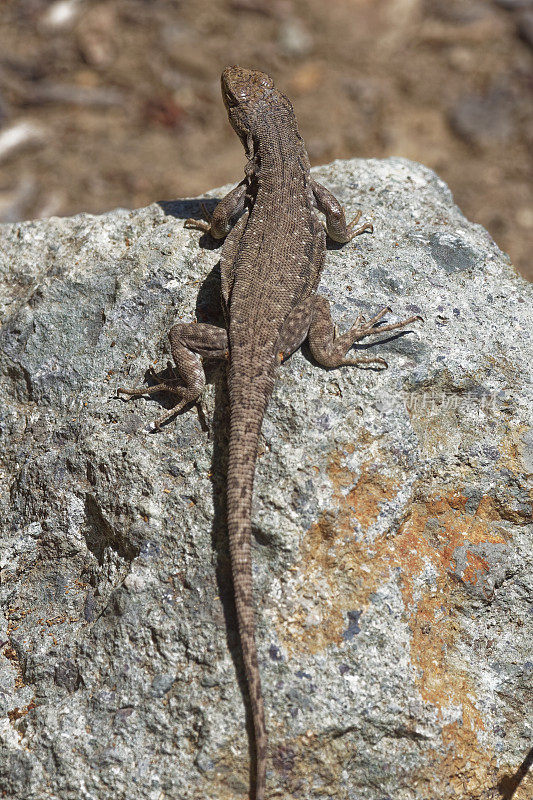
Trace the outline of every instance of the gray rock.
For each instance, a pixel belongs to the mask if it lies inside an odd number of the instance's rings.
[[[465,221],[442,180],[421,165],[393,160],[337,162],[314,173],[346,203],[349,217],[361,206],[376,232],[329,251],[320,291],[330,298],[341,330],[361,311],[368,315],[390,304],[395,320],[421,311],[426,322],[361,351],[381,353],[391,365],[384,373],[346,368],[327,372],[311,364],[305,349],[282,366],[264,426],[254,505],[254,575],[258,614],[258,644],[270,736],[269,786],[281,796],[317,800],[434,800],[495,798],[515,782],[531,744],[532,585],[531,522],[533,292],[481,227]],[[220,251],[197,232],[183,229],[183,219],[200,209],[194,200],[91,216],[26,222],[1,228],[0,270],[1,616],[0,701],[1,705],[0,794],[15,799],[235,798],[247,793],[249,754],[224,520],[224,479],[227,415],[223,370],[210,366],[205,402],[212,433],[194,409],[155,435],[145,429],[171,403],[164,395],[130,401],[115,398],[116,386],[141,383],[150,364],[164,371],[168,356],[165,334],[175,320],[219,316],[215,269]]]

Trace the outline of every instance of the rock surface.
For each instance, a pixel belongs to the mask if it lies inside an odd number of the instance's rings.
[[[330,298],[340,327],[391,304],[395,319],[422,312],[426,323],[369,349],[388,359],[388,371],[321,370],[301,351],[282,366],[264,427],[256,484],[254,562],[259,648],[271,748],[268,778],[272,796],[316,800],[429,800],[531,797],[531,778],[525,774],[532,730],[532,562],[531,547],[533,447],[531,384],[533,287],[519,278],[484,229],[465,221],[443,182],[422,165],[395,159],[336,163],[314,172],[347,205],[349,218],[361,206],[376,232],[329,251],[320,291]],[[224,522],[224,475],[227,417],[223,369],[213,366],[205,400],[211,433],[195,408],[156,434],[145,429],[169,404],[166,396],[126,401],[115,399],[116,386],[142,382],[146,369],[166,364],[166,332],[176,319],[219,317],[216,272],[219,252],[206,236],[183,229],[183,219],[199,210],[197,201],[178,201],[139,210],[17,224],[0,228],[0,314],[1,560],[0,687],[1,718],[0,795],[10,798],[232,800],[247,797],[249,756]]]

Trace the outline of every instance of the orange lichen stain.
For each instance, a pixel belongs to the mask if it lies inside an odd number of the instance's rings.
[[[353,515],[366,530],[379,518],[380,504],[394,497],[399,488],[396,480],[384,474],[380,466],[371,462],[364,462],[360,468],[360,475],[356,483],[343,498],[343,506],[345,511],[353,510]],[[337,452],[332,459],[328,473],[338,492],[348,486],[353,485],[353,476],[342,463],[341,455]]]
[[[365,602],[368,595],[366,565],[369,557],[367,544],[353,542],[353,532],[356,522],[366,531],[379,519],[381,504],[391,500],[398,491],[399,481],[385,473],[383,467],[369,462],[362,463],[357,480],[342,464],[344,454],[336,453],[331,460],[329,474],[335,488],[334,499],[339,507],[335,513],[327,512],[309,530],[304,543],[303,556],[305,567],[297,566],[296,570],[302,583],[301,602],[292,607],[290,619],[283,622],[285,633],[281,635],[289,651],[319,652],[333,643],[340,643],[346,626],[346,611],[355,607],[361,590],[360,603]],[[386,578],[384,571],[379,577]]]
[[[12,723],[25,716],[33,710],[34,710],[36,706],[34,697],[27,705],[21,708],[17,707],[9,711],[8,711],[7,715],[11,723]]]
[[[400,529],[397,548],[407,561],[403,566],[411,565],[411,573],[425,557],[442,570],[455,570],[454,553],[459,546],[487,543],[504,543],[507,537],[503,531],[491,524],[502,517],[496,517],[496,507],[491,507],[490,498],[484,498],[479,505],[484,505],[484,515],[466,513],[467,498],[457,492],[444,496],[427,497],[411,504],[408,515]],[[409,551],[417,554],[409,561],[404,545],[408,546]]]
[[[476,511],[476,518],[491,522],[501,521],[502,517],[494,498],[485,495],[480,501]]]
[[[435,800],[436,795],[443,800],[495,800],[494,789],[497,783],[497,770],[494,757],[478,744],[476,732],[458,721],[442,727],[442,747],[429,751],[426,764],[412,772],[412,780],[417,790],[417,797],[421,800]]]
[[[475,704],[475,692],[467,672],[450,655],[455,653],[461,625],[455,610],[455,602],[465,585],[475,584],[491,570],[488,562],[468,548],[478,544],[504,543],[506,538],[497,525],[497,509],[488,497],[481,501],[479,515],[466,512],[467,498],[459,492],[423,495],[421,489],[405,510],[398,532],[381,534],[370,543],[354,539],[354,519],[360,523],[365,534],[379,517],[381,504],[391,499],[398,490],[399,480],[387,477],[384,467],[363,464],[357,481],[343,463],[343,454],[334,453],[327,472],[334,485],[335,512],[326,512],[310,529],[304,540],[296,574],[292,607],[288,597],[289,619],[280,620],[279,634],[288,652],[318,652],[333,644],[339,644],[347,627],[347,611],[367,607],[371,594],[392,577],[399,582],[411,633],[411,657],[415,679],[423,699],[438,708],[461,706],[463,710],[463,726],[471,730],[484,728]],[[457,575],[456,550],[465,547],[467,568]]]
[[[477,584],[480,573],[488,573],[490,569],[490,566],[486,559],[483,558],[477,554],[467,551],[466,556],[467,566],[461,576],[463,581],[474,585]]]
[[[476,691],[466,663],[463,667],[457,643],[463,635],[463,621],[457,611],[466,591],[483,591],[484,581],[490,573],[490,561],[473,549],[477,545],[506,542],[509,538],[501,523],[508,518],[493,497],[483,496],[475,513],[468,512],[468,498],[458,490],[415,487],[396,531],[375,534],[383,505],[395,497],[402,484],[401,477],[382,464],[366,461],[356,476],[345,466],[345,454],[336,452],[331,457],[328,473],[334,487],[332,509],[323,513],[307,534],[302,544],[300,560],[292,570],[283,611],[277,625],[279,638],[288,653],[315,653],[342,642],[348,624],[347,611],[357,609],[363,612],[360,624],[364,627],[364,613],[372,594],[387,581],[396,580],[403,598],[410,635],[410,655],[413,677],[422,699],[440,714],[452,707],[461,709],[461,721],[443,726],[442,746],[428,753],[429,761],[416,775],[416,788],[421,800],[434,800],[436,793],[443,798],[489,798],[497,773],[493,756],[479,744],[478,733],[486,727],[476,702]],[[357,522],[369,541],[362,541]]]

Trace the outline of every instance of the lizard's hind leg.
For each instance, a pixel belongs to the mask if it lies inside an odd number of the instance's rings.
[[[386,308],[366,322],[360,314],[348,331],[341,335],[337,335],[336,328],[331,317],[329,302],[324,296],[317,295],[314,302],[313,311],[308,337],[311,353],[318,363],[329,368],[347,365],[359,366],[364,365],[374,365],[384,370],[388,365],[382,357],[371,357],[361,356],[354,358],[346,358],[347,353],[355,342],[372,335],[402,328],[422,318],[416,315],[400,322],[376,327],[376,323],[391,309]]]
[[[205,376],[201,357],[217,359],[227,357],[228,346],[226,329],[202,323],[192,323],[188,324],[178,323],[171,328],[169,335],[172,356],[174,360],[178,377],[166,379],[155,385],[147,387],[136,387],[132,389],[118,388],[116,392],[134,396],[164,391],[177,395],[181,400],[166,414],[154,422],[154,427],[159,428],[162,423],[174,416],[185,406],[198,400],[205,386]],[[184,385],[176,385],[178,379],[182,380]]]

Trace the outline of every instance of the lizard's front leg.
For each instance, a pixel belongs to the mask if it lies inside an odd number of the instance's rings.
[[[176,395],[180,398],[176,406],[154,423],[154,428],[159,428],[162,423],[174,416],[186,405],[197,401],[205,386],[205,376],[201,357],[217,359],[228,357],[228,342],[226,329],[202,323],[178,323],[171,328],[169,335],[172,356],[175,362],[178,378],[169,379],[152,386],[129,389],[119,387],[116,392],[134,396],[138,396],[163,391]],[[177,385],[178,379],[182,380],[184,385]]]
[[[236,219],[244,210],[246,193],[248,182],[246,178],[232,190],[222,198],[215,208],[213,213],[210,217],[206,208],[202,205],[205,214],[208,218],[207,221],[197,220],[190,218],[185,221],[184,226],[188,228],[195,228],[209,233],[216,239],[222,239],[228,234]]]
[[[351,222],[347,224],[343,208],[337,198],[323,186],[315,181],[311,181],[311,187],[318,210],[322,212],[326,218],[326,228],[328,236],[333,240],[342,243],[346,243],[356,236],[361,234],[366,231],[373,232],[373,226],[370,222],[363,225],[356,229],[354,229],[361,216],[361,211],[359,211]]]
[[[346,358],[346,354],[354,343],[371,335],[403,328],[417,320],[421,320],[421,316],[413,316],[400,322],[381,326],[375,326],[390,309],[386,308],[366,322],[360,314],[350,329],[341,335],[336,335],[336,328],[331,317],[329,301],[322,296],[316,295],[314,299],[312,316],[309,329],[308,337],[311,353],[318,363],[329,368],[347,365],[376,365],[383,368],[388,366],[386,361],[380,357],[366,357]]]

